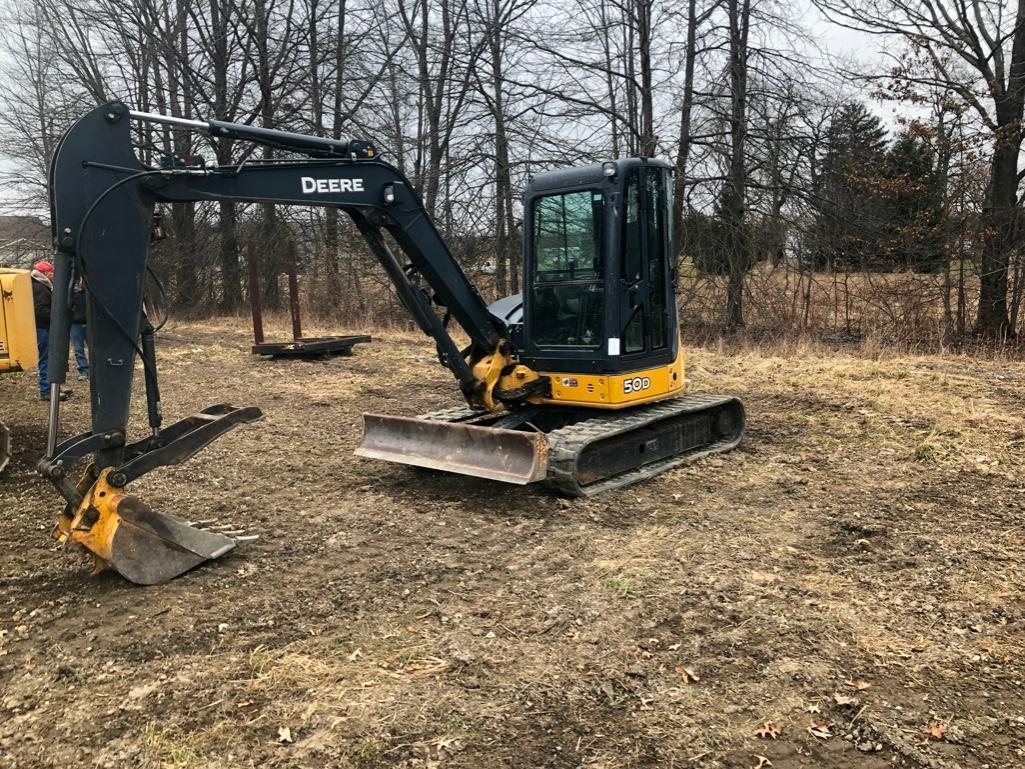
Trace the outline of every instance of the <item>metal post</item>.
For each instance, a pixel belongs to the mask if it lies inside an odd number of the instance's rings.
[[[50,385],[46,456],[52,457],[56,448],[59,431],[61,386],[65,383],[69,354],[71,282],[73,278],[70,254],[58,250],[54,257],[54,270],[52,282],[50,324],[49,332],[47,377]]]
[[[143,318],[143,327],[140,338],[144,364],[144,372],[148,417],[152,438],[159,438],[162,421],[162,413],[161,400],[157,375],[155,345],[155,330],[144,313]]]
[[[294,341],[298,341],[302,338],[297,271],[295,242],[290,240],[288,243],[287,266],[289,281],[289,297]]]
[[[246,254],[249,277],[249,295],[252,312],[254,339],[255,344],[262,344],[264,340],[261,305],[259,291],[258,268],[256,263],[255,244],[249,239],[246,243]]]

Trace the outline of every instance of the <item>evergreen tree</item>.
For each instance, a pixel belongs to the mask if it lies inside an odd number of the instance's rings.
[[[811,235],[813,261],[816,268],[829,268],[841,270],[870,268],[876,259],[885,236],[885,212],[880,189],[886,158],[886,131],[879,118],[870,113],[861,102],[849,102],[841,107],[828,128],[824,153],[817,178],[813,179],[811,205],[814,217]]]
[[[813,181],[812,206],[814,217],[811,235],[815,268],[880,271],[909,270],[931,272],[939,269],[943,261],[942,228],[943,213],[941,184],[931,149],[926,143],[909,134],[902,134],[889,148],[882,122],[860,103],[852,102],[841,107],[828,129],[820,173]]]
[[[684,255],[690,257],[696,267],[702,274],[723,276],[729,274],[731,254],[729,249],[730,235],[723,213],[721,198],[710,215],[689,207],[684,214],[683,222],[682,247]],[[751,269],[756,259],[757,233],[751,221],[744,221],[743,241],[748,246],[740,256],[739,268],[745,273]]]
[[[723,226],[719,217],[688,207],[683,215],[683,231],[681,235],[682,253],[691,259],[694,265],[703,275],[724,275],[728,273],[728,263],[723,244]]]
[[[934,153],[925,142],[908,134],[901,135],[887,153],[885,164],[888,256],[891,268],[933,273],[943,265],[943,203],[941,182],[935,166]]]

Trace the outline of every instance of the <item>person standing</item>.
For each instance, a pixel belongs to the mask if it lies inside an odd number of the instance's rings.
[[[71,300],[71,316],[70,337],[74,351],[78,373],[78,380],[89,380],[89,361],[86,346],[86,297],[83,282],[80,278],[75,284]]]
[[[34,265],[31,271],[35,319],[37,334],[39,389],[40,399],[47,402],[50,397],[50,384],[47,377],[50,323],[54,267],[49,261],[41,260]],[[64,391],[59,398],[63,401],[70,397],[70,391]]]

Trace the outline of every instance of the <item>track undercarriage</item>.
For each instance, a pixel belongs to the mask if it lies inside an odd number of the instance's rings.
[[[417,418],[365,415],[364,439],[356,453],[362,456],[520,484],[539,482],[556,493],[573,497],[588,496],[641,481],[701,457],[734,449],[742,438],[746,424],[742,401],[732,396],[690,395],[618,412],[599,412],[575,408],[525,407],[497,415],[460,408],[429,413]]]

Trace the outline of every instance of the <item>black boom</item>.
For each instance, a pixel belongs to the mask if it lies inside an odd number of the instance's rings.
[[[49,363],[50,381],[59,385],[65,381],[67,362],[68,295],[71,284],[81,275],[87,284],[93,435],[123,435],[127,423],[135,354],[142,354],[138,341],[143,330],[143,295],[152,216],[155,204],[225,199],[340,208],[349,215],[388,274],[401,299],[423,331],[435,338],[442,363],[453,372],[468,400],[482,387],[472,374],[473,362],[493,352],[509,336],[505,323],[490,313],[484,299],[467,279],[440,236],[409,181],[394,167],[376,158],[371,143],[352,140],[339,141],[216,121],[206,123],[132,113],[121,103],[113,103],[93,110],[74,124],[61,141],[50,166],[51,220],[56,245],[53,332]],[[254,161],[214,168],[167,163],[167,168],[146,168],[135,156],[129,127],[132,117],[195,127],[216,136],[231,136],[307,155],[309,159]],[[410,279],[410,272],[388,245],[383,233],[388,233],[433,292],[433,301],[445,307],[473,341],[469,356],[465,358],[431,307],[432,299]],[[115,436],[110,447],[95,453],[99,469],[120,463],[124,458],[124,443]],[[56,442],[56,400],[51,407],[51,433],[47,456],[53,459]]]

